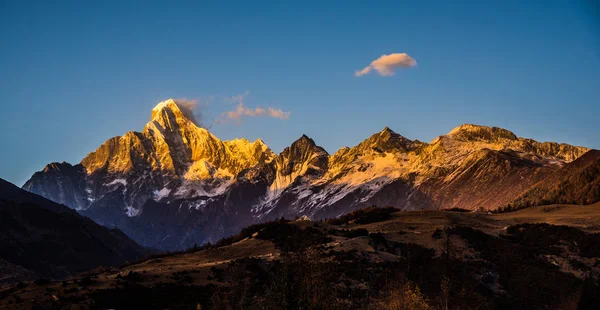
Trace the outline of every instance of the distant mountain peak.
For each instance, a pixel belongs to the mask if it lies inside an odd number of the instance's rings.
[[[407,150],[411,148],[412,141],[409,139],[395,132],[386,126],[383,130],[378,133],[373,134],[372,136],[362,142],[358,147],[365,148],[374,148],[380,151],[389,151],[396,150],[400,149]]]
[[[180,127],[183,126],[188,126],[190,122],[197,127],[201,127],[193,112],[192,108],[191,108],[186,105],[181,105],[174,99],[168,99],[157,104],[152,110],[150,123],[157,122],[164,128],[176,128],[175,123]]]
[[[313,141],[312,139],[305,134],[301,134],[303,135],[298,139],[301,140],[306,140]]]
[[[512,132],[503,128],[486,126],[473,124],[463,124],[451,130],[447,135],[453,138],[457,139],[470,141],[471,140],[480,140],[493,141],[502,139],[513,140],[517,140],[518,137]]]
[[[307,134],[302,134],[302,136],[292,143],[291,147],[309,147],[307,146],[313,147],[317,146],[314,140],[306,135]]]
[[[386,126],[380,133],[379,131],[379,137],[381,137],[387,140],[394,138],[401,138],[410,141],[410,140],[397,133]]]
[[[387,126],[385,126],[381,132],[380,133],[380,134],[389,133],[396,133]]]
[[[53,162],[49,164],[48,164],[44,167],[43,172],[59,172],[64,169],[69,169],[73,167],[70,163],[64,161],[62,162]]]

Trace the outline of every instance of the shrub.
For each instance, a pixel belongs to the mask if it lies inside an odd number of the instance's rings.
[[[369,309],[386,310],[428,310],[433,309],[429,304],[427,299],[420,291],[419,287],[409,282],[402,283],[397,282],[388,286],[382,293],[378,299],[373,300],[370,304]]]

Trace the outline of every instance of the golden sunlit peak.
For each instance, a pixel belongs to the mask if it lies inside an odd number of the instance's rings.
[[[166,100],[158,103],[152,110],[152,111],[151,119],[154,119],[157,114],[163,109],[167,107],[171,108],[169,109],[174,109],[175,106],[177,110],[178,109],[177,105],[174,99],[170,98]]]

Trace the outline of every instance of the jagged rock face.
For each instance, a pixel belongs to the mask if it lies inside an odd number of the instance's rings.
[[[186,198],[190,197],[219,195],[234,181],[234,177],[245,169],[272,161],[275,155],[260,139],[252,143],[245,139],[239,139],[223,142],[203,128],[199,128],[181,111],[172,99],[158,104],[152,111],[152,118],[142,132],[129,132],[122,136],[111,138],[96,150],[83,159],[77,171],[53,172],[55,164],[51,164],[41,173],[37,174],[23,187],[28,190],[45,195],[49,198],[81,210],[93,208],[96,201],[108,194],[119,189],[123,191],[122,199],[117,203],[125,205],[129,215],[136,215],[148,199]]]
[[[313,140],[304,135],[289,147],[285,148],[283,152],[275,158],[275,179],[270,187],[271,195],[276,195],[292,184],[300,177],[313,178],[317,178],[326,172],[328,167],[329,154],[322,148],[316,145]]]
[[[308,216],[312,219],[338,216],[354,209],[372,205],[391,206],[407,210],[438,209],[458,207],[469,209],[495,209],[512,201],[542,179],[585,153],[587,148],[520,138],[505,129],[467,124],[460,126],[428,143],[408,139],[386,127],[354,147],[344,147],[331,156],[307,136],[302,136],[277,156],[260,140],[253,142],[243,139],[222,141],[203,128],[197,127],[172,99],[158,104],[152,111],[152,119],[141,132],[129,132],[122,136],[110,139],[75,166],[67,164],[52,164],[32,177],[23,188],[77,209],[105,226],[118,227],[143,245],[165,249],[181,248],[219,239],[251,223],[282,217]]]

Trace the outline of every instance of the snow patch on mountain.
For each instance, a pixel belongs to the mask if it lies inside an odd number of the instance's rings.
[[[233,178],[234,175],[227,169],[220,168],[214,167],[211,163],[204,159],[202,159],[192,163],[183,177],[186,180],[192,180],[194,181],[206,179],[215,179],[213,178],[228,179]]]
[[[132,207],[133,206],[127,205],[126,208],[126,215],[129,217],[133,217],[137,216],[140,212],[140,210]]]
[[[127,186],[127,180],[125,179],[119,178],[114,180],[109,183],[103,184],[106,186],[111,186],[115,185],[120,184],[124,186]]]
[[[154,195],[153,199],[156,201],[159,201],[166,197],[170,194],[171,191],[172,190],[165,187],[160,190],[157,190],[153,191],[153,195]]]

